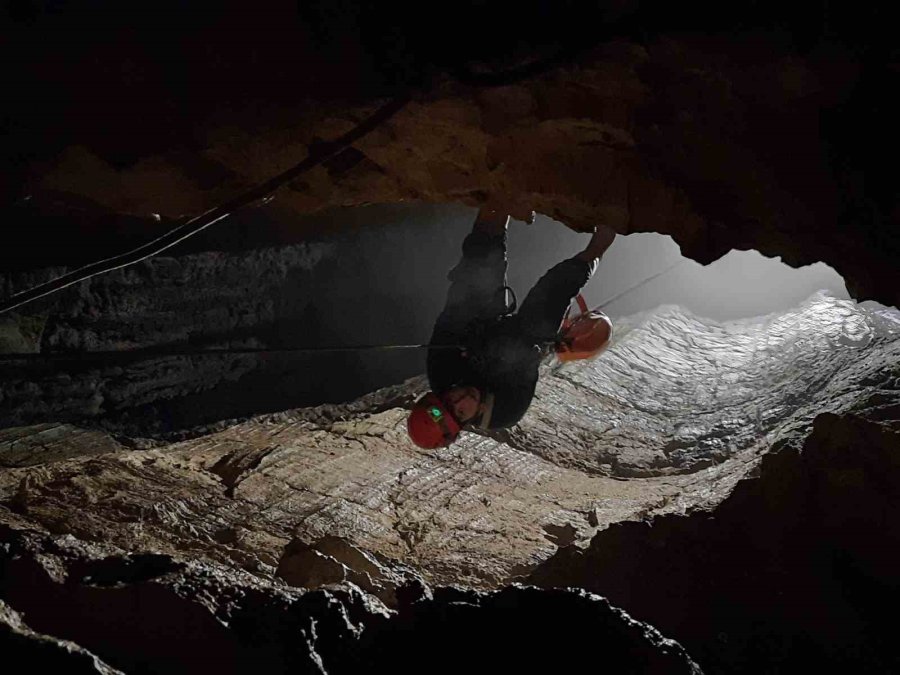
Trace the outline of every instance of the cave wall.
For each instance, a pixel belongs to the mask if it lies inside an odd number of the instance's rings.
[[[619,523],[598,534],[586,549],[564,549],[532,574],[528,581],[544,587],[576,585],[602,594],[681,641],[708,672],[755,672],[761,664],[775,664],[780,673],[805,668],[894,672],[900,663],[887,617],[900,596],[896,573],[900,533],[893,515],[898,507],[898,395],[895,381],[872,397],[880,404],[857,416],[820,415],[805,443],[783,442],[761,461],[758,478],[742,481],[714,511],[656,518],[648,529],[644,523]]]
[[[10,465],[0,473],[0,635],[7,646],[103,672],[197,671],[215,654],[222,668],[349,672],[367,660],[418,669],[447,639],[478,640],[471,627],[494,630],[496,662],[576,668],[577,650],[531,652],[522,645],[596,644],[615,670],[641,672],[751,672],[834,666],[891,673],[898,666],[889,626],[878,619],[896,606],[897,355],[891,315],[878,308],[859,324],[860,309],[805,330],[774,320],[734,332],[711,326],[700,331],[738,344],[737,358],[773,346],[747,336],[776,334],[768,371],[710,364],[721,389],[683,386],[671,352],[697,347],[671,330],[695,325],[690,317],[660,314],[656,333],[636,325],[621,337],[630,359],[600,361],[610,371],[628,362],[631,379],[661,386],[651,399],[623,383],[622,396],[648,405],[618,414],[609,381],[588,372],[549,374],[532,424],[497,438],[468,437],[457,452],[425,457],[402,445],[402,413],[421,381],[349,404],[198,430],[201,436],[159,445],[58,424],[50,403],[40,426],[5,430],[1,441]],[[843,274],[853,295],[897,306],[898,193],[884,160],[896,154],[897,43],[880,3],[741,3],[688,11],[654,2],[535,2],[510,13],[478,3],[456,3],[438,23],[425,13],[350,3],[270,3],[249,12],[231,3],[190,12],[166,2],[89,13],[74,3],[22,2],[10,6],[2,193],[5,222],[23,225],[22,208],[53,204],[58,216],[38,219],[30,257],[60,228],[75,227],[80,260],[93,260],[94,242],[138,241],[222,201],[301,160],[316,143],[343,133],[390,96],[412,94],[402,111],[344,153],[280,190],[271,207],[297,216],[334,206],[408,201],[498,203],[519,218],[534,209],[583,231],[602,221],[620,232],[655,231],[672,235],[688,256],[704,263],[733,248],[753,248],[797,266],[822,259]],[[428,588],[428,582],[491,586],[530,574],[529,583],[594,589],[685,644],[686,650],[585,592],[509,589],[492,593]],[[592,403],[637,429],[637,436],[572,428],[570,411],[587,386]],[[28,310],[2,326],[12,349],[31,348],[42,326]],[[184,385],[191,371],[174,363],[176,392],[223,376],[211,371]],[[672,391],[688,419],[670,426],[663,411]],[[38,400],[41,388],[20,377],[17,391]],[[58,398],[78,403],[93,389],[73,387]],[[148,383],[167,371],[159,362]],[[64,251],[55,264],[75,264]]]
[[[8,117],[16,150],[8,155],[10,199],[76,198],[118,212],[177,217],[200,212],[300,161],[310,145],[346,131],[388,96],[412,91],[414,99],[397,115],[335,159],[292,182],[276,199],[285,209],[303,214],[330,206],[415,200],[476,205],[498,199],[515,215],[536,210],[582,230],[602,221],[621,232],[652,231],[671,234],[690,258],[709,262],[732,248],[753,248],[797,266],[823,260],[843,274],[854,297],[896,305],[897,195],[880,161],[896,147],[896,98],[882,95],[897,86],[896,49],[877,6],[831,3],[787,10],[772,3],[751,3],[733,13],[710,7],[683,13],[638,0],[621,3],[529,3],[512,15],[497,8],[458,6],[444,25],[421,12],[313,3],[300,10],[286,2],[249,14],[229,6],[188,15],[156,34],[169,9],[85,18],[70,6],[49,7],[16,24],[11,43],[15,97]],[[77,40],[64,30],[67,20],[88,24]],[[496,71],[523,73],[518,77],[491,78]],[[536,60],[547,67],[515,70]]]
[[[295,410],[197,430],[183,441],[138,442],[72,426],[46,424],[8,429],[0,433],[0,515],[14,533],[25,530],[69,536],[74,540],[242,571],[264,583],[282,583],[301,590],[350,583],[397,611],[406,586],[455,584],[490,590],[514,581],[593,588],[688,644],[702,667],[725,673],[738,661],[752,668],[769,659],[801,660],[832,634],[814,622],[807,628],[812,637],[789,654],[782,647],[793,639],[788,618],[760,636],[752,626],[773,611],[769,604],[745,606],[747,599],[789,585],[808,561],[791,562],[788,556],[824,547],[852,558],[878,534],[870,526],[855,540],[835,539],[818,522],[817,506],[803,502],[807,487],[784,484],[787,475],[809,481],[856,454],[839,438],[825,456],[809,451],[810,463],[784,470],[788,448],[820,447],[827,420],[865,420],[862,445],[873,432],[881,445],[865,471],[890,473],[896,434],[888,433],[897,416],[898,317],[896,312],[815,295],[806,305],[783,315],[718,324],[668,308],[623,323],[618,340],[599,361],[547,369],[528,419],[508,434],[467,434],[453,447],[427,452],[412,447],[405,433],[406,410],[426,384],[421,377],[343,405]],[[732,576],[745,556],[766,570],[750,589]],[[731,644],[719,647],[719,596],[729,594]],[[816,617],[819,585],[784,605]],[[889,564],[880,566],[878,548],[865,554],[877,584],[890,583]],[[692,631],[680,622],[682,597],[703,605]],[[863,596],[840,605],[844,614],[882,605],[862,587]],[[859,631],[847,636],[845,660],[851,663],[871,633]],[[667,586],[672,557],[684,578]],[[695,576],[703,560],[724,562]],[[2,596],[18,611],[26,597]],[[775,500],[770,518],[758,499]],[[655,538],[658,531],[675,530],[661,545]],[[762,546],[777,525],[784,532]],[[852,462],[846,480],[856,480]],[[883,643],[873,643],[884,659]]]
[[[582,650],[558,648],[570,639],[602,649],[604,662],[618,672],[660,675],[667,673],[700,674],[700,669],[680,645],[597,596],[575,590],[547,591],[518,587],[483,593],[451,587],[432,590],[417,584],[406,588],[394,613],[353,586],[300,592],[220,566],[180,562],[166,555],[136,554],[0,525],[4,547],[0,557],[0,592],[22,609],[29,622],[3,602],[0,606],[0,642],[6,655],[27,655],[32,666],[57,666],[74,673],[190,673],[215,671],[225,673],[356,673],[368,668],[379,672],[416,673],[429,666],[457,670],[578,668],[584,661]],[[522,650],[523,638],[535,647]]]

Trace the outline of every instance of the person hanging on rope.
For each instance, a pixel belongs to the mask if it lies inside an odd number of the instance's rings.
[[[502,429],[516,424],[529,408],[534,394],[540,365],[549,345],[559,345],[560,329],[570,304],[596,270],[600,259],[615,239],[615,232],[608,227],[598,226],[584,251],[554,266],[534,286],[517,312],[509,300],[511,290],[506,283],[507,256],[506,233],[509,216],[496,210],[485,208],[479,212],[471,232],[463,242],[461,262],[447,275],[451,283],[445,306],[435,324],[430,345],[441,349],[428,349],[427,374],[432,389],[414,404],[407,425],[410,438],[420,447],[429,449],[451,445],[465,426],[483,429]],[[446,345],[465,345],[458,349],[447,349]],[[606,331],[607,340],[611,329],[595,324]]]

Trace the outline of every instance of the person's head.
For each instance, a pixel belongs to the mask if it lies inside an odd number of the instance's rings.
[[[449,408],[458,422],[463,425],[479,417],[483,409],[482,402],[482,394],[480,390],[473,386],[457,386],[443,393],[440,397]]]
[[[407,421],[407,428],[411,439],[417,446],[428,449],[448,446],[456,440],[463,425],[479,417],[483,410],[481,392],[476,387],[457,386],[439,395],[429,392],[420,398],[414,405]]]

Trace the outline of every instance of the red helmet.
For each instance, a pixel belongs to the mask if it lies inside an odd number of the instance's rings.
[[[571,320],[565,319],[561,328],[560,335],[557,343],[556,354],[560,361],[565,362],[575,360],[592,358],[602,353],[609,344],[613,329],[611,321],[604,313],[597,310],[588,310],[583,298],[579,293],[576,299],[582,311],[580,315]]]
[[[410,438],[419,448],[430,449],[449,446],[458,437],[461,427],[443,401],[434,392],[428,392],[415,403],[407,421],[407,427]]]

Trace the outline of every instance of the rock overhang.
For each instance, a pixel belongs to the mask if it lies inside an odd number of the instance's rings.
[[[391,91],[417,80],[412,72],[429,73],[406,108],[332,162],[291,183],[276,199],[291,214],[309,213],[332,206],[419,201],[479,205],[490,199],[503,200],[514,214],[535,210],[581,230],[603,221],[621,232],[654,231],[671,235],[690,258],[707,263],[734,248],[753,248],[797,266],[823,260],[844,275],[853,296],[897,306],[891,261],[896,258],[896,199],[871,151],[878,133],[890,140],[889,91],[893,72],[882,28],[874,14],[859,11],[819,34],[800,13],[776,20],[759,9],[735,35],[719,11],[705,12],[706,34],[685,31],[684,18],[639,1],[614,12],[603,3],[547,8],[540,31],[526,9],[513,18],[490,9],[470,31],[493,36],[487,46],[474,41],[455,45],[453,56],[437,48],[460,28],[464,11],[443,27],[426,25],[424,16],[346,8],[336,14],[313,8],[287,22],[282,11],[254,16],[252,35],[303,36],[258,51],[248,43],[254,66],[230,51],[234,16],[222,9],[222,24],[209,32],[207,52],[155,43],[149,32],[130,57],[134,71],[144,74],[148,92],[135,92],[127,74],[110,69],[96,75],[105,87],[94,109],[91,97],[64,100],[73,120],[93,119],[88,129],[57,131],[52,152],[33,161],[27,148],[18,156],[15,175],[26,175],[19,196],[66,193],[116,212],[177,217],[198,213],[300,161],[313,144],[348,130]],[[577,49],[496,86],[474,86],[446,76],[479,59],[495,70],[538,59],[562,43],[565,26]],[[124,112],[141,104],[169,111],[165,117],[143,119],[144,134],[127,161],[116,160],[108,145],[134,145]],[[49,107],[16,120],[36,143],[55,115]],[[222,63],[230,63],[230,76],[245,85],[241,106],[220,82]],[[252,85],[252,71],[269,66],[277,86]],[[86,62],[99,57],[89,46],[49,42],[48,50],[84,49]],[[277,64],[303,62],[304,57],[323,70],[270,68]],[[602,21],[600,33],[573,23],[575,15]],[[515,26],[533,36],[532,52],[515,38]],[[340,87],[360,87],[360,97],[333,96]],[[348,50],[342,62],[326,60],[337,46]],[[811,44],[789,43],[791,33],[814,38]],[[162,67],[179,59],[187,66],[177,74]],[[113,16],[95,31],[114,30],[117,19]],[[176,90],[195,104],[179,107]],[[863,24],[869,28],[869,41],[860,42]],[[388,34],[399,38],[391,46],[380,41]],[[434,42],[412,38],[433,33]],[[190,143],[177,138],[189,128]],[[378,33],[393,20],[395,30]],[[395,26],[406,26],[401,40]]]

